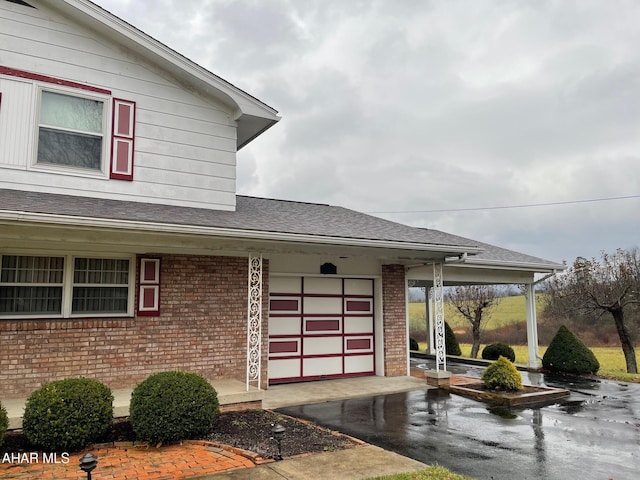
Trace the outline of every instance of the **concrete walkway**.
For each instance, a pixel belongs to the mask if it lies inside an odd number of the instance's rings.
[[[262,401],[263,409],[273,409],[296,405],[319,403],[330,401],[394,393],[407,392],[415,390],[424,390],[430,388],[426,383],[424,372],[420,370],[419,378],[411,376],[391,377],[372,376],[279,385],[272,386],[266,391]]]
[[[282,461],[261,465],[254,468],[233,470],[205,476],[193,477],[199,480],[307,480],[327,479],[358,480],[385,475],[417,471],[427,468],[429,466],[420,462],[371,445],[367,445],[346,450],[289,458]]]

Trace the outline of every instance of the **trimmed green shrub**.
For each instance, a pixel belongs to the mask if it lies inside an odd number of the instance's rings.
[[[130,406],[130,423],[138,439],[155,444],[194,438],[209,433],[220,409],[216,391],[204,378],[192,372],[172,371],[153,374],[137,386],[133,391]]]
[[[573,333],[566,326],[562,325],[559,329],[549,345],[543,357],[542,363],[544,368],[552,372],[557,372],[579,374],[592,374],[597,372],[600,367],[598,360],[590,349]]]
[[[508,359],[512,362],[515,362],[515,353],[513,349],[507,344],[503,342],[498,342],[487,345],[482,351],[481,358],[488,360],[497,360],[501,356],[502,356]]]
[[[449,324],[445,321],[445,346],[447,355],[461,356],[462,352],[459,343],[455,334]]]
[[[486,368],[482,375],[481,379],[488,388],[501,391],[512,391],[514,392],[522,389],[522,376],[511,361],[506,358],[501,356],[499,359]]]
[[[23,418],[23,432],[30,443],[45,450],[52,451],[74,451],[82,448],[96,440],[108,430],[113,421],[113,396],[111,390],[105,385],[95,380],[84,378],[73,378],[48,383],[33,392],[27,401]]]
[[[2,404],[0,401],[0,447],[3,443],[5,435],[9,425],[8,416],[7,412],[5,408]]]
[[[413,338],[410,338],[409,343],[409,349],[414,351],[418,351],[419,349],[419,345],[417,341]]]

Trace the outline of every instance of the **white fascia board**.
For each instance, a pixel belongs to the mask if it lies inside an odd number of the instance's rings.
[[[313,235],[242,229],[159,223],[153,222],[138,222],[125,220],[105,219],[98,218],[0,210],[0,221],[19,222],[34,224],[62,225],[83,228],[108,228],[142,232],[171,233],[252,240],[331,245],[407,250],[442,253],[447,254],[480,253],[482,249],[475,247],[469,247],[408,242]]]
[[[551,273],[565,270],[567,267],[561,264],[551,263],[519,262],[510,261],[472,258],[463,263],[453,263],[447,264],[448,267],[465,268],[475,268],[479,266],[483,266],[489,268],[494,268],[504,270],[509,270],[530,271],[536,273]]]
[[[138,47],[150,52],[200,81],[212,86],[221,93],[213,96],[226,98],[226,103],[236,109],[236,116],[239,116],[237,112],[250,113],[256,116],[263,116],[277,122],[280,118],[275,110],[259,100],[209,71],[128,23],[92,2],[87,0],[62,0],[63,3],[111,29],[130,41],[135,43]]]

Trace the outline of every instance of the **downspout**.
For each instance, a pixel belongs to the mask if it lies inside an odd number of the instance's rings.
[[[467,258],[468,256],[468,252],[464,252],[456,257],[450,257],[443,259],[445,260],[445,264],[458,263],[466,263]]]

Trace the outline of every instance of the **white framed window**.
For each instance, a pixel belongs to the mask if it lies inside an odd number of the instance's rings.
[[[62,314],[63,283],[64,275],[64,257],[32,256],[3,255],[0,265],[0,315],[22,316],[27,315],[41,315],[45,316]]]
[[[125,259],[85,258],[75,257],[74,261],[73,286],[71,314],[92,314],[96,313],[123,314],[128,314],[129,288],[129,271],[130,261]]]
[[[135,261],[131,258],[106,258],[95,256],[50,256],[2,255],[0,261],[0,317],[26,318],[45,317],[129,316],[133,315],[134,277]]]
[[[65,90],[55,90],[48,88],[38,88],[38,115],[35,162],[34,166],[38,168],[51,168],[64,169],[82,174],[107,176],[107,151],[108,147],[107,120],[109,109],[108,97],[95,94],[80,94],[76,92],[71,93]]]

